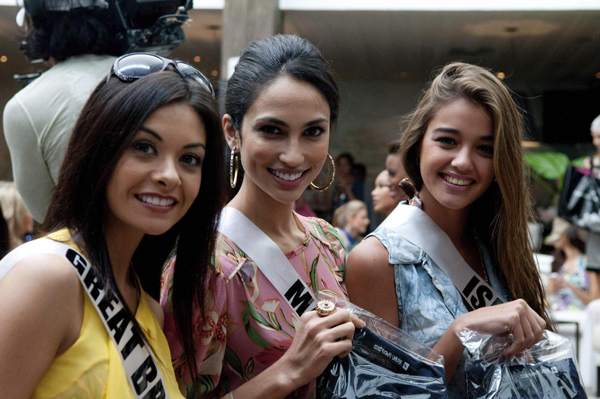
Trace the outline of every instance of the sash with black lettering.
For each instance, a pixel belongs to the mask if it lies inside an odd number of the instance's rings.
[[[380,227],[392,230],[408,241],[422,249],[452,281],[467,303],[471,305],[473,309],[503,303],[504,301],[489,284],[484,281],[464,260],[446,233],[423,211],[415,206],[400,204],[384,221]]]
[[[78,276],[89,297],[100,317],[120,356],[130,385],[135,398],[144,399],[157,399],[170,398],[162,377],[152,352],[147,346],[141,336],[133,331],[133,321],[116,295],[111,291],[106,290],[102,280],[86,258],[67,244],[48,239],[42,238],[24,244],[7,255],[0,263],[0,279],[8,272],[13,265],[26,256],[44,253],[56,255],[67,260],[75,267]]]
[[[307,311],[313,310],[316,306],[316,301],[312,291],[305,284],[281,250],[269,237],[237,209],[226,207],[222,211],[218,230],[230,239],[253,260],[261,271],[285,299],[292,309],[300,316]]]

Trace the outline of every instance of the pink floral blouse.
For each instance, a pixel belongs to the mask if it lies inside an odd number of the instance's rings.
[[[259,374],[279,359],[290,346],[295,334],[295,327],[299,321],[298,317],[284,299],[251,259],[226,236],[219,234],[213,268],[211,273],[205,305],[206,309],[204,322],[196,312],[196,344],[198,369],[201,376],[201,391],[205,398],[217,398],[223,396]],[[343,280],[346,255],[338,234],[333,227],[321,219],[297,216],[305,229],[308,240],[304,245],[286,255],[296,272],[313,291],[327,292],[336,296],[346,296]],[[183,357],[183,348],[177,336],[170,303],[166,303],[173,269],[171,263],[163,290],[161,303],[165,311],[165,334],[170,345],[176,374],[182,388],[191,393],[191,378]],[[288,398],[315,398],[315,381],[291,393]]]

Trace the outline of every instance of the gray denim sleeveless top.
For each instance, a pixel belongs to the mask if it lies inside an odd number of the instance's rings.
[[[430,347],[434,346],[445,332],[456,317],[460,316],[468,311],[459,292],[450,279],[421,248],[416,246],[389,229],[380,227],[368,236],[377,237],[388,251],[389,255],[389,263],[394,266],[395,285],[398,304],[399,327],[420,342]],[[467,397],[464,366],[467,355],[465,351],[456,370],[448,384],[448,399],[462,399]],[[494,270],[489,252],[485,246],[480,244],[484,265],[492,287],[505,301],[509,300],[508,291],[500,282]]]

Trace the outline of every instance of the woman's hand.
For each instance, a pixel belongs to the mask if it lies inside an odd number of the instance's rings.
[[[504,335],[511,334],[515,337],[513,343],[503,350],[503,355],[511,357],[530,347],[541,339],[546,324],[544,320],[532,310],[524,300],[519,299],[506,303],[482,308],[469,312],[457,317],[440,339],[433,349],[444,357],[444,365],[446,372],[446,378],[449,382],[452,377],[462,355],[464,348],[456,333],[468,328],[475,331],[495,335]]]
[[[280,359],[254,378],[244,383],[233,392],[233,398],[256,399],[268,398],[273,399],[285,398],[293,391],[317,378],[335,356],[345,357],[350,351],[355,328],[362,328],[366,324],[344,309],[338,309],[335,313],[322,317],[318,316],[315,311],[306,312],[302,316],[296,330],[295,336],[290,347]]]
[[[327,316],[321,317],[314,311],[304,313],[301,318],[291,345],[284,355],[278,362],[292,380],[292,385],[299,387],[306,384],[320,375],[335,356],[343,357],[349,354],[352,347],[352,340],[355,328],[364,328],[365,323],[344,309],[338,308],[336,312]]]
[[[512,334],[514,338],[513,343],[503,350],[503,355],[511,357],[529,348],[540,340],[546,325],[544,319],[537,314],[524,300],[520,299],[506,303],[482,308],[469,312],[458,317],[453,324],[455,332],[461,331],[466,328],[483,333],[488,333],[494,335],[501,335]]]
[[[548,294],[552,294],[564,287],[568,286],[567,283],[562,276],[557,275],[549,278],[547,284],[546,289],[546,293]]]

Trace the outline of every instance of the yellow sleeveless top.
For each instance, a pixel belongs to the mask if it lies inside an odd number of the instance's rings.
[[[127,399],[133,396],[121,359],[96,310],[87,293],[84,290],[84,313],[82,327],[78,338],[72,346],[54,360],[36,387],[31,399]],[[183,399],[177,384],[171,360],[169,346],[157,320],[147,300],[146,295],[142,290],[141,299],[135,317],[146,335],[152,347],[167,390],[172,399]],[[70,238],[68,231],[64,229],[47,236],[64,242]],[[79,250],[73,242],[66,243]]]

